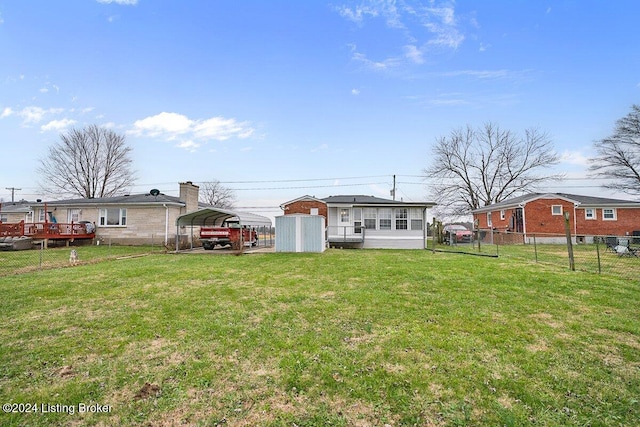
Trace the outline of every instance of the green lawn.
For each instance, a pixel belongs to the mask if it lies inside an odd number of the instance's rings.
[[[567,244],[503,244],[499,245],[482,243],[479,249],[476,244],[459,244],[452,246],[441,244],[436,244],[436,250],[446,252],[460,252],[514,259],[520,262],[530,262],[556,266],[560,268],[569,268],[570,266]],[[621,256],[610,250],[606,250],[606,244],[574,244],[572,249],[574,254],[574,266],[575,270],[590,272],[596,274],[611,275],[633,281],[640,285],[640,257],[629,255]],[[433,242],[428,240],[428,247],[433,250]]]
[[[0,402],[34,404],[39,413],[0,413],[0,425],[87,425],[380,426],[387,425],[452,426],[482,425],[491,426],[640,426],[640,288],[631,281],[505,258],[489,258],[422,251],[331,250],[321,254],[262,254],[232,256],[158,254],[1,277]],[[109,413],[78,413],[81,404],[109,405]]]

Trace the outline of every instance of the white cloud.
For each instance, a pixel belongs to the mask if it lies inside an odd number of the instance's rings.
[[[64,111],[64,110],[60,108],[56,108],[44,109],[40,107],[34,106],[30,106],[24,108],[15,114],[19,115],[23,120],[23,124],[25,125],[33,123],[38,123],[43,120],[46,115],[54,114],[58,114]]]
[[[353,22],[358,23],[362,22],[366,16],[376,17],[379,13],[375,8],[366,6],[365,5],[361,5],[354,8],[344,6],[336,8],[337,12],[343,17]]]
[[[46,131],[58,131],[70,127],[77,122],[74,120],[65,118],[60,120],[54,120],[42,126],[41,127],[41,131],[45,132]]]
[[[186,151],[194,152],[202,145],[191,140],[185,140],[176,145],[176,147],[182,148],[188,150]]]
[[[194,149],[200,147],[200,143],[193,142],[198,140],[202,141],[213,140],[223,141],[233,138],[247,139],[254,133],[254,129],[246,122],[239,122],[233,118],[215,117],[202,120],[193,120],[184,115],[176,113],[163,112],[135,122],[129,133],[136,136],[157,137],[167,140],[173,140],[187,136],[189,139],[178,144],[179,148]]]
[[[344,6],[334,8],[344,18],[363,27],[367,20],[383,19],[389,29],[399,31],[405,43],[397,47],[403,51],[403,55],[396,52],[387,55],[390,59],[382,61],[370,61],[365,53],[356,52],[352,58],[363,63],[373,70],[380,70],[405,63],[416,64],[424,64],[427,53],[442,49],[455,50],[464,42],[465,38],[456,16],[455,3],[447,0],[443,1],[431,0],[425,5],[412,5],[406,1],[399,2],[392,0],[363,0],[358,7]],[[470,20],[472,26],[480,26],[473,16]],[[384,32],[380,37],[385,37]]]
[[[138,1],[139,0],[97,0],[98,3],[109,4],[114,3],[122,5],[136,5]]]
[[[589,158],[585,156],[579,151],[575,151],[565,150],[560,156],[560,162],[562,163],[587,167],[589,166]]]
[[[325,151],[329,148],[328,144],[324,143],[320,145],[312,149],[311,148],[311,152],[314,152]]]
[[[402,63],[399,59],[394,57],[388,58],[382,61],[375,61],[368,59],[366,55],[358,52],[354,52],[352,59],[355,61],[360,63],[365,66],[365,68],[376,71],[383,71],[398,67]]]
[[[407,45],[403,47],[405,52],[405,57],[409,59],[413,62],[417,64],[421,64],[425,62],[423,55],[423,52],[414,45]]]
[[[14,112],[13,111],[10,107],[5,107],[0,114],[0,118],[3,118],[11,116]]]
[[[248,126],[246,122],[237,122],[234,118],[226,119],[222,117],[215,117],[210,119],[202,121],[196,123],[194,130],[196,137],[206,139],[226,140],[232,137],[236,136],[240,138],[245,138],[250,137],[254,130]]]
[[[39,107],[30,107],[26,107],[17,114],[23,118],[25,123],[37,122],[41,121],[45,114],[45,110]]]
[[[144,135],[153,137],[165,135],[168,139],[173,139],[178,135],[186,133],[192,129],[193,121],[182,114],[162,112],[162,113],[139,120],[134,123],[134,129],[133,133],[137,135]]]
[[[351,94],[355,96],[359,95],[360,94],[360,90],[355,88],[351,90]]]

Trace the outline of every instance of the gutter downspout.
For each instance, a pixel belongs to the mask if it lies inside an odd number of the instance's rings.
[[[423,210],[422,214],[423,234],[423,249],[427,249],[427,243],[426,245],[427,235],[427,225],[426,227],[427,221],[426,223],[427,215],[427,208],[426,206]]]
[[[166,246],[168,242],[168,238],[169,218],[169,209],[167,205],[163,203],[163,207],[165,208],[165,233],[164,242],[165,246]]]

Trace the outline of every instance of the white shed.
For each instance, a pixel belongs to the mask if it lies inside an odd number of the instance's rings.
[[[326,249],[325,217],[317,215],[293,214],[291,215],[279,216],[275,218],[276,222],[276,238],[275,240],[276,252],[322,252]]]

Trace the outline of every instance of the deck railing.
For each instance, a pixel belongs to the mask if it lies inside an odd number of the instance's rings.
[[[26,223],[22,221],[19,223],[0,223],[0,237],[14,236],[13,237],[27,236],[35,238],[48,239],[92,238],[95,237],[95,226],[90,223],[54,223],[50,222],[40,223]]]
[[[327,226],[328,242],[364,242],[365,236],[365,226]]]

